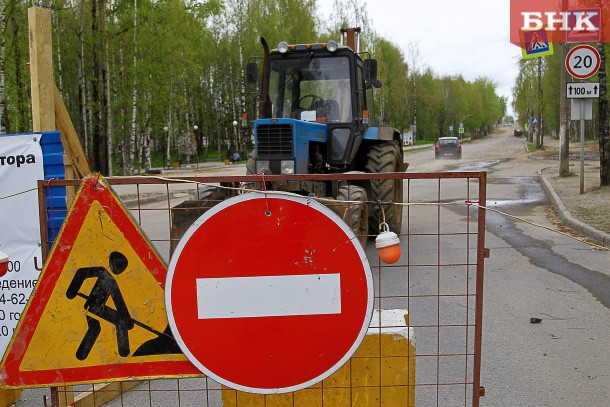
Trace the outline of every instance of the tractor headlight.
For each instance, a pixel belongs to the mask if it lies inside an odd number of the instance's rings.
[[[271,174],[270,166],[270,162],[267,160],[256,161],[256,173],[259,174]]]
[[[282,160],[281,163],[281,174],[290,175],[294,174],[295,172],[295,166],[294,161],[290,160]]]
[[[331,40],[329,42],[328,40],[326,47],[328,51],[333,52],[337,51],[338,47],[337,41]]]
[[[283,41],[278,44],[278,51],[283,54],[285,54],[289,49],[289,45],[287,42]]]

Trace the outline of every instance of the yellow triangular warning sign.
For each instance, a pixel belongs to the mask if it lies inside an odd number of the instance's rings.
[[[0,384],[11,387],[49,386],[142,378],[198,375],[198,371],[183,354],[173,337],[168,324],[164,300],[164,286],[167,267],[119,199],[101,176],[91,176],[84,181],[63,225],[5,355],[0,372]]]

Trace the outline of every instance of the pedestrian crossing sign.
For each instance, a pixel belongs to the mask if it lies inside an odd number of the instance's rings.
[[[190,363],[177,344],[170,330],[165,307],[164,288],[167,271],[166,265],[120,200],[101,176],[90,176],[84,180],[45,264],[35,288],[21,317],[0,367],[0,386],[15,388],[69,385],[164,377],[200,376],[199,371]]]
[[[553,54],[553,45],[549,40],[548,32],[544,29],[534,31],[520,30],[521,38],[521,44],[523,59],[528,59],[540,57]]]

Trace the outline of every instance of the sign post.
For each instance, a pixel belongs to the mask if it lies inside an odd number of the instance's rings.
[[[172,331],[180,347],[192,363],[204,373],[225,385],[238,390],[264,394],[284,393],[308,387],[324,379],[340,368],[354,353],[364,338],[371,318],[374,298],[371,271],[363,249],[355,235],[337,215],[313,199],[290,194],[247,193],[220,203],[201,216],[187,231],[176,248],[169,266],[165,289],[166,307]]]
[[[587,113],[588,111],[592,111],[592,98],[599,98],[599,83],[566,83],[566,98],[572,99],[572,109],[571,116],[572,120],[580,119],[580,193],[584,194],[584,167],[585,123],[585,119],[591,119]],[[597,49],[589,45],[583,44],[572,48],[566,57],[565,64],[567,70],[570,75],[577,79],[586,79],[596,74],[601,64],[601,58]],[[577,101],[573,99],[581,99]]]
[[[581,100],[580,107],[580,117],[581,115],[580,122],[580,177],[579,190],[580,194],[584,194],[584,166],[585,144],[585,118],[584,111],[585,107],[583,102]]]

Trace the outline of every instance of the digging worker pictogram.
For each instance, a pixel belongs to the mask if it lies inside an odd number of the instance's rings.
[[[88,328],[76,352],[76,357],[80,360],[86,360],[101,331],[100,319],[112,323],[116,331],[118,350],[119,355],[123,357],[129,356],[130,352],[128,331],[134,327],[134,322],[130,315],[116,280],[105,267],[84,267],[77,270],[66,292],[67,298],[74,299],[77,295],[86,299],[84,309],[89,312],[86,316]],[[114,251],[109,255],[109,266],[112,273],[117,276],[126,270],[128,263],[127,259],[122,253]],[[91,278],[97,279],[88,297],[79,291],[85,281]],[[110,307],[105,304],[111,298],[116,309]]]

